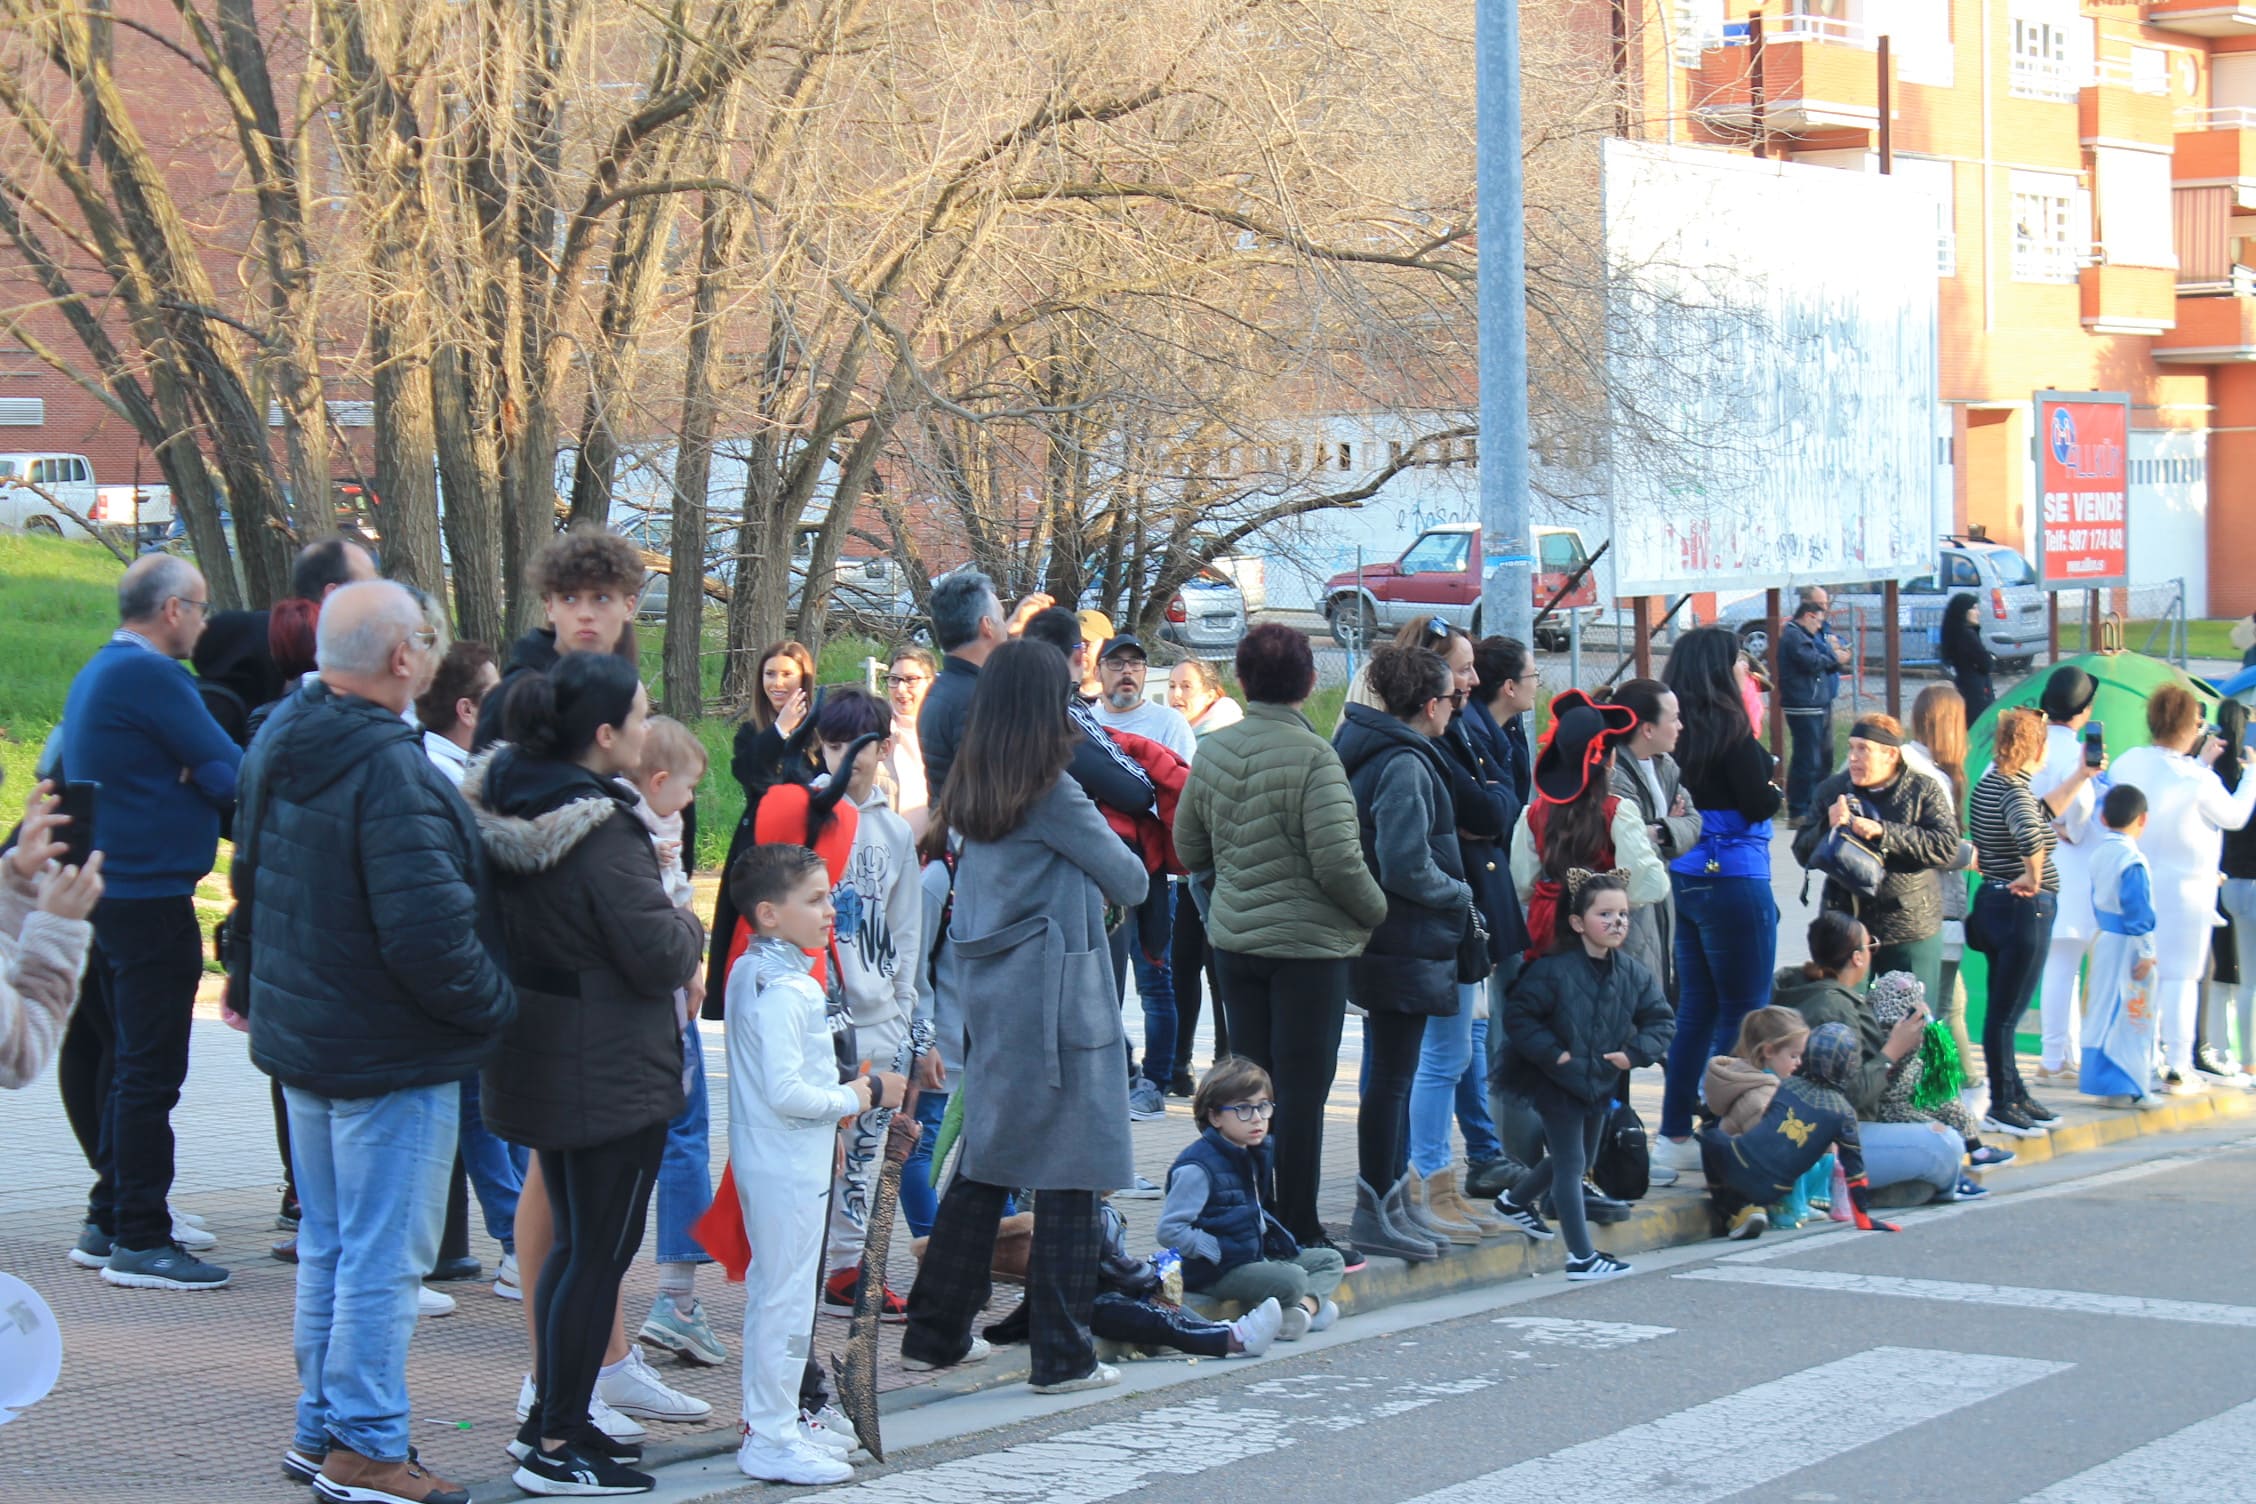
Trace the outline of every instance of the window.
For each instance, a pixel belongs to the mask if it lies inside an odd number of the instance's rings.
[[[1470,534],[1461,533],[1430,533],[1417,540],[1402,557],[1398,566],[1403,574],[1436,573],[1458,573],[1465,569],[1469,556]]]
[[[1576,535],[1562,532],[1541,535],[1538,539],[1539,568],[1544,572],[1572,572],[1582,566],[1585,555]]]
[[[2017,97],[2074,102],[2079,86],[2074,61],[2077,50],[2073,30],[2077,23],[2076,5],[2038,4],[2023,0],[2013,8],[2010,90]]]
[[[1955,82],[1955,58],[1951,28],[1951,0],[1895,0],[1888,8],[1898,76],[1904,83],[1950,88]]]
[[[2028,561],[2017,553],[2001,549],[1990,552],[1988,557],[2000,585],[2008,587],[2031,585],[2036,583],[2036,576]]]
[[[1955,275],[1955,167],[1951,161],[1898,156],[1893,165],[1893,175],[1911,182],[1933,202],[1936,216],[1937,238],[1937,274],[1945,277]]]
[[[1973,588],[1982,585],[1980,575],[1972,559],[1963,554],[1949,553],[1943,557],[1944,574],[1947,586],[1953,588]]]
[[[2011,205],[2013,217],[2012,278],[2017,281],[2067,283],[2076,281],[2078,261],[2088,241],[2088,210],[2072,176],[2015,171],[2011,175]]]
[[[2172,215],[2172,157],[2163,153],[2100,146],[2094,150],[2097,221],[2096,234],[2109,264],[2162,268],[2176,268]]]
[[[1686,68],[1697,67],[1702,53],[1721,44],[1724,36],[1724,0],[1674,0],[1671,11],[1673,52],[1678,65]]]

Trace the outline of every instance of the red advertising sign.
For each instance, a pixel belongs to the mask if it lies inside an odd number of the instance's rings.
[[[2038,565],[2041,584],[2049,590],[2124,586],[2128,584],[2128,440],[2130,401],[2125,393],[2036,393],[2040,511]]]

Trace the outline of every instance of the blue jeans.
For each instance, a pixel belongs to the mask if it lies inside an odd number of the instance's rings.
[[[656,1186],[657,1263],[707,1263],[713,1261],[691,1233],[691,1227],[710,1207],[713,1197],[710,1169],[711,1151],[708,1090],[699,1028],[694,1020],[682,1036],[683,1057],[688,1076],[685,1109],[669,1123]]]
[[[377,1461],[405,1461],[411,1448],[405,1361],[416,1322],[418,1282],[436,1259],[459,1130],[459,1085],[450,1082],[367,1098],[327,1098],[286,1086],[294,1168],[301,1196],[294,1343],[301,1392],[294,1436],[300,1449],[326,1450],[334,1442]]]
[[[1488,1114],[1482,1069],[1485,1065],[1485,1021],[1476,1022],[1473,1016],[1485,984],[1461,984],[1458,988],[1458,1012],[1451,1017],[1428,1017],[1409,1102],[1409,1165],[1423,1178],[1448,1167],[1452,1158],[1452,1118],[1464,1118],[1468,1160],[1496,1158],[1495,1130]],[[1468,1099],[1477,1109],[1477,1119],[1465,1112]]]
[[[514,1224],[524,1176],[529,1162],[529,1150],[501,1139],[483,1127],[479,1079],[474,1073],[460,1084],[460,1152],[469,1181],[479,1201],[487,1233],[511,1256],[515,1252]]]
[[[1815,790],[1831,773],[1833,766],[1832,720],[1830,707],[1816,709],[1786,709],[1785,716],[1791,741],[1786,800],[1789,815],[1798,817],[1810,813],[1810,803]]]
[[[1767,878],[1675,874],[1674,879],[1678,919],[1674,944],[1679,983],[1676,1030],[1665,1064],[1664,1100],[1659,1132],[1673,1140],[1688,1137],[1706,1063],[1715,1055],[1730,1053],[1745,1013],[1770,1001],[1779,913]]]
[[[1459,1129],[1464,1139],[1468,1164],[1478,1164],[1501,1157],[1504,1152],[1490,1107],[1487,1085],[1488,1065],[1487,1038],[1491,1020],[1476,1019],[1472,1026],[1466,1068],[1457,1085],[1456,1108]]]
[[[946,1112],[950,1093],[926,1090],[918,1096],[914,1117],[924,1130],[904,1164],[900,1178],[898,1203],[913,1237],[928,1237],[937,1214],[939,1197],[931,1182],[933,1148]]]
[[[2031,897],[2014,896],[2003,884],[1983,883],[1973,902],[1988,915],[1997,916],[1994,925],[2000,944],[1988,953],[1988,1000],[1981,1037],[1993,1103],[2015,1104],[2027,1095],[2018,1067],[2015,1036],[2039,984],[2057,912],[2057,894],[2042,891]]]
[[[1923,1182],[1937,1189],[1941,1200],[1954,1200],[1965,1145],[1957,1133],[1934,1123],[1862,1123],[1858,1127],[1868,1184],[1874,1189],[1907,1182]]]
[[[1111,936],[1117,983],[1124,999],[1126,971],[1119,966],[1124,958],[1132,967],[1143,1013],[1144,1029],[1144,1062],[1140,1073],[1147,1080],[1164,1088],[1174,1075],[1177,1017],[1171,964],[1166,956],[1156,963],[1146,959],[1139,940],[1136,914],[1130,914]],[[1170,928],[1179,891],[1171,879],[1158,878],[1169,883],[1165,903]],[[1131,1044],[1129,1064],[1134,1075],[1133,1048]]]

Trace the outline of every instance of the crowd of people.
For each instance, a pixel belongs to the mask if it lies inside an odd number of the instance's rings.
[[[171,1210],[172,1134],[203,950],[191,895],[230,837],[226,1016],[274,1085],[301,1398],[283,1466],[327,1500],[450,1504],[468,1493],[422,1466],[410,1441],[405,1355],[417,1319],[453,1308],[429,1282],[483,1273],[466,1248],[472,1197],[504,1255],[493,1288],[526,1311],[514,1481],[538,1496],[646,1492],[642,1422],[706,1419],[643,1355],[728,1363],[696,1282],[716,1256],[746,1283],[739,1466],[749,1477],[809,1486],[846,1480],[856,1443],[807,1338],[821,1311],[900,1322],[907,1369],[954,1368],[1022,1340],[1038,1393],[1113,1385],[1098,1339],[1231,1358],[1331,1326],[1341,1282],[1375,1256],[1423,1264],[1494,1238],[1564,1239],[1570,1282],[1629,1273],[1592,1235],[1649,1186],[1700,1176],[1729,1237],[1828,1215],[1874,1229],[1874,1191],[1962,1199],[2056,1117],[2022,1081],[2013,1040],[2032,1003],[2044,1018],[2039,1077],[2130,1108],[2250,1078],[2256,853],[2245,714],[2169,684],[2148,698],[2146,741],[2111,762],[2087,725],[2098,685],[2078,667],[2054,669],[2036,707],[1994,714],[1995,761],[1970,784],[1966,688],[1930,685],[1910,716],[1858,715],[1833,768],[1840,646],[1821,591],[1804,592],[1780,648],[1790,766],[1762,745],[1760,691],[1732,632],[1694,628],[1674,641],[1661,677],[1550,696],[1526,646],[1424,619],[1370,654],[1329,737],[1304,713],[1317,681],[1309,638],[1277,624],[1250,630],[1231,668],[1176,663],[1157,699],[1141,640],[1035,594],[1008,612],[985,576],[958,570],[932,590],[932,644],[894,655],[880,695],[820,680],[802,644],[766,648],[727,770],[745,792],[709,926],[691,887],[705,744],[649,705],[632,632],[640,558],[614,534],[560,534],[531,564],[547,623],[496,656],[340,539],[310,546],[273,611],[215,616],[194,566],[153,554],[120,581],[120,628],[80,673],[0,872],[0,1084],[22,1086],[52,1057],[95,1182],[71,1260],[121,1287],[195,1292],[227,1285],[209,1231]],[[1325,1123],[1351,1014],[1360,1018],[1353,1207],[1344,1228],[1319,1219]],[[884,1161],[912,1136],[899,1202],[921,1260],[905,1296],[865,1256]],[[1778,967],[1777,824],[1822,892],[1803,964]],[[1186,1097],[1195,1131],[1160,1183],[1136,1173],[1130,1124],[1163,1119]],[[702,1019],[726,1037],[729,1166],[715,1195]],[[1023,1233],[1025,1298],[1007,1321],[981,1330],[1006,1226]],[[653,1220],[659,1294],[630,1342],[620,1291]],[[1160,1201],[1156,1257],[1131,1252],[1114,1198]],[[1662,1113],[1649,1148],[1628,1099],[1632,1072],[1661,1071]],[[1962,959],[1987,960],[1981,1050],[1967,1035]],[[88,841],[60,793],[99,784]],[[1139,1060],[1121,1018],[1131,973],[1144,1019]],[[1168,1298],[1171,1268],[1225,1320]],[[1214,1053],[1198,1074],[1192,1038],[1209,1007]]]

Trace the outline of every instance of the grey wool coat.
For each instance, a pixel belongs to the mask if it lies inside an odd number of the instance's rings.
[[[1104,921],[1106,902],[1132,907],[1147,894],[1147,871],[1074,782],[1062,774],[1013,832],[998,842],[965,841],[960,856],[949,932],[965,1039],[962,1173],[986,1184],[1041,1190],[1111,1190],[1133,1184],[1123,1030]]]
[[[1673,757],[1661,753],[1654,761],[1664,798],[1659,804],[1626,748],[1617,752],[1611,776],[1612,793],[1637,805],[1643,825],[1661,827],[1663,834],[1655,849],[1665,865],[1698,845],[1702,835],[1703,821],[1697,808],[1682,816],[1670,815],[1681,787],[1681,774]],[[1672,946],[1677,917],[1672,893],[1658,903],[1633,906],[1625,952],[1636,957],[1660,980],[1665,997],[1674,1005],[1679,993]]]

